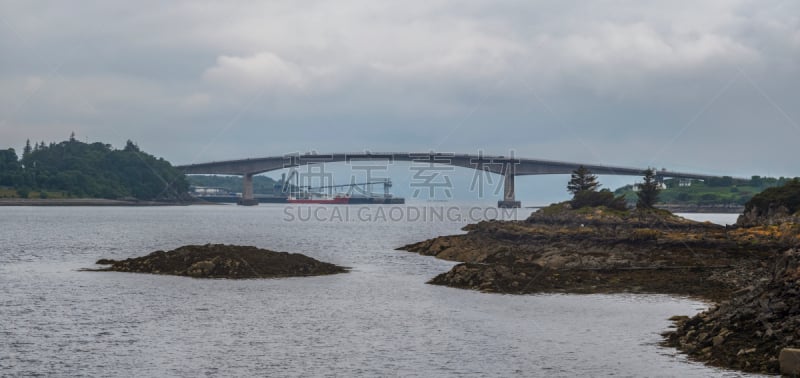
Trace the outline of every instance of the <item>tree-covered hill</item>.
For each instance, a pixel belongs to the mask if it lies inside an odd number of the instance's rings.
[[[110,144],[96,143],[87,144],[71,138],[59,143],[26,145],[21,159],[17,160],[16,152],[12,149],[0,152],[0,185],[14,188],[24,198],[29,191],[50,192],[64,192],[69,197],[120,199],[131,198],[142,200],[172,200],[185,198],[189,185],[184,174],[176,169],[168,162],[141,151],[135,144],[129,141],[123,149],[114,149]]]

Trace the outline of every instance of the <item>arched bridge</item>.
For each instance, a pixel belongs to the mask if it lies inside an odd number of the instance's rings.
[[[260,173],[312,164],[320,164],[338,162],[348,162],[381,161],[389,163],[397,161],[448,165],[475,169],[502,175],[504,179],[504,197],[497,205],[501,207],[519,207],[520,203],[515,200],[514,176],[556,174],[569,174],[582,165],[595,174],[608,175],[639,176],[643,174],[644,168],[637,168],[520,158],[513,156],[493,156],[478,154],[461,154],[432,152],[420,153],[398,152],[380,153],[360,152],[362,153],[304,154],[289,154],[280,156],[222,161],[185,165],[176,167],[187,174],[208,174],[239,175],[244,177],[242,203],[256,204],[253,194],[253,176]],[[706,180],[717,176],[664,170],[659,170],[656,174],[661,178],[668,177]]]

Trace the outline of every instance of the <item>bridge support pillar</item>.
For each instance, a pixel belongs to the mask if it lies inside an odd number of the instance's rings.
[[[503,175],[504,179],[504,196],[502,201],[498,201],[498,208],[521,208],[521,202],[515,200],[515,175],[511,172],[507,172]]]
[[[238,201],[238,205],[249,206],[254,206],[259,204],[258,201],[254,198],[253,179],[253,174],[245,174],[243,177],[243,187],[242,196],[240,200]]]

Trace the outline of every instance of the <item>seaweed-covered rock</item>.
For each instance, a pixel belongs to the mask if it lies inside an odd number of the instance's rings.
[[[187,245],[168,252],[157,251],[142,257],[119,260],[101,259],[96,264],[112,266],[98,271],[113,271],[175,275],[199,278],[267,278],[322,275],[346,272],[346,268],[319,261],[301,254],[271,251],[250,246],[241,246],[218,244],[208,244],[206,245]]]

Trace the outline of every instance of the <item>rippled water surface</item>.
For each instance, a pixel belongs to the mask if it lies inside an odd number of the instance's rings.
[[[735,373],[705,367],[657,345],[671,315],[695,313],[705,305],[695,301],[659,295],[545,295],[516,296],[485,294],[424,284],[428,279],[449,269],[453,263],[395,250],[399,246],[440,235],[459,233],[463,223],[449,221],[411,222],[384,220],[368,222],[308,221],[287,222],[285,208],[279,204],[247,208],[232,206],[144,208],[0,208],[0,375],[105,376],[459,376],[739,376]],[[100,258],[129,258],[156,250],[201,243],[234,243],[305,254],[321,260],[352,267],[351,273],[320,277],[262,280],[203,280],[180,277],[118,273],[80,272]]]

